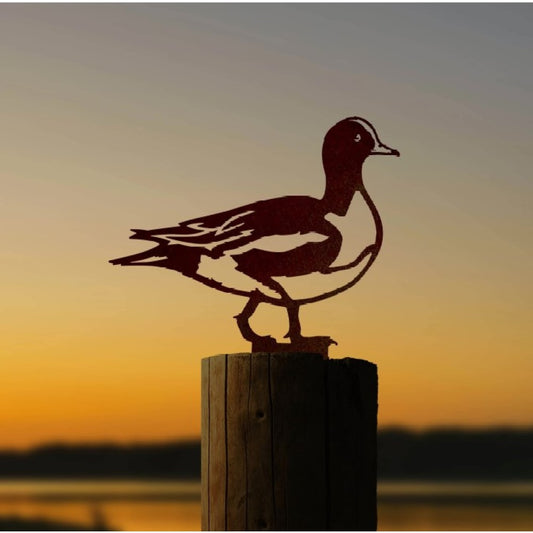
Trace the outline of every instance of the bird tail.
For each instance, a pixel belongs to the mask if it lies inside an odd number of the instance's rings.
[[[111,260],[109,262],[114,265],[128,266],[143,265],[157,265],[161,263],[161,260],[147,261],[145,260],[150,259],[154,259],[160,257],[164,257],[166,254],[162,251],[162,247],[158,245],[158,246],[144,252],[139,253]]]
[[[128,238],[133,239],[146,240],[155,242],[159,244],[168,244],[169,240],[163,237],[158,237],[154,235],[152,231],[140,229],[132,229],[133,234]]]
[[[128,266],[143,265],[161,265],[162,260],[144,261],[147,259],[154,259],[160,257],[166,257],[165,247],[169,242],[165,239],[151,235],[150,231],[139,229],[132,229],[134,234],[130,236],[130,239],[139,239],[152,241],[159,244],[155,247],[143,252],[111,260],[109,262],[114,265]]]

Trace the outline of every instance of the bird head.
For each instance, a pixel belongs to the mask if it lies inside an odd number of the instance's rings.
[[[345,167],[360,166],[367,157],[371,155],[392,155],[399,156],[400,154],[398,150],[390,148],[381,142],[375,129],[371,123],[364,119],[359,117],[348,117],[334,125],[327,133],[324,139],[322,154],[325,167]]]

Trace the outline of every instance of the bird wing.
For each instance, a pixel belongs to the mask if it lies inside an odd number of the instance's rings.
[[[250,205],[246,207],[184,221],[176,226],[151,230],[133,229],[134,234],[129,238],[154,241],[160,244],[180,244],[190,247],[201,247],[207,250],[212,250],[217,247],[224,246],[233,243],[241,245],[253,239],[254,228],[251,218],[255,211]]]
[[[228,211],[184,221],[176,226],[149,230],[133,229],[134,234],[129,238],[148,240],[164,245],[180,244],[189,247],[199,247],[213,257],[218,257],[226,252],[239,251],[248,244],[255,248],[276,251],[283,249],[292,249],[308,242],[317,242],[338,233],[335,227],[323,218],[317,209],[318,201],[308,197],[283,197],[278,199],[260,201]]]

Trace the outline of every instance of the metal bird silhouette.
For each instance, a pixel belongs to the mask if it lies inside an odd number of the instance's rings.
[[[360,117],[348,117],[335,124],[325,135],[322,151],[322,158],[326,181],[325,194],[319,199],[307,196],[288,196],[260,201],[227,211],[185,221],[175,226],[149,230],[134,229],[131,238],[151,241],[157,244],[147,251],[112,260],[111,264],[127,266],[155,266],[173,270],[215,289],[248,298],[242,312],[235,317],[242,336],[252,343],[252,351],[301,351],[321,353],[325,358],[333,339],[324,336],[304,337],[301,332],[299,310],[301,306],[334,296],[354,286],[368,270],[378,255],[383,239],[383,227],[378,211],[363,183],[362,169],[365,159],[372,155],[400,155],[398,151],[382,144],[372,123]],[[374,240],[363,249],[350,250],[353,259],[342,265],[334,265],[343,247],[343,235],[330,219],[347,215],[355,194],[360,194],[373,221],[375,232]],[[261,302],[284,307],[288,314],[290,343],[278,343],[273,337],[257,335],[248,322]],[[327,277],[341,273],[352,273],[348,280],[340,281],[330,290],[315,295],[310,283],[307,297],[294,297],[288,287],[288,280],[318,273]]]

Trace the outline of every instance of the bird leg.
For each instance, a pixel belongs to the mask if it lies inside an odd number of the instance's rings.
[[[289,329],[284,338],[289,338],[291,342],[290,346],[297,351],[301,351],[316,350],[321,353],[327,358],[327,347],[331,344],[337,344],[334,340],[329,337],[320,336],[308,337],[302,336],[299,315],[300,304],[293,300],[281,285],[276,281],[271,278],[262,280],[263,283],[279,293],[282,299],[283,303],[287,310],[289,322]]]
[[[254,332],[249,324],[249,320],[257,308],[261,300],[258,291],[254,291],[241,313],[235,316],[240,332],[244,339],[249,341],[253,344],[264,343],[275,343],[276,341],[270,336],[261,336]]]
[[[328,359],[328,347],[332,344],[337,344],[334,340],[329,337],[325,336],[303,337],[301,333],[301,327],[299,317],[299,311],[300,305],[293,301],[286,307],[289,320],[289,330],[285,337],[286,338],[290,338],[291,344],[291,349],[297,351],[314,352],[321,353],[324,359]]]
[[[301,331],[301,327],[299,317],[299,306],[296,302],[291,302],[291,304],[287,306],[287,310],[289,322],[289,329],[287,333],[283,338],[290,338],[291,342],[302,339]]]

